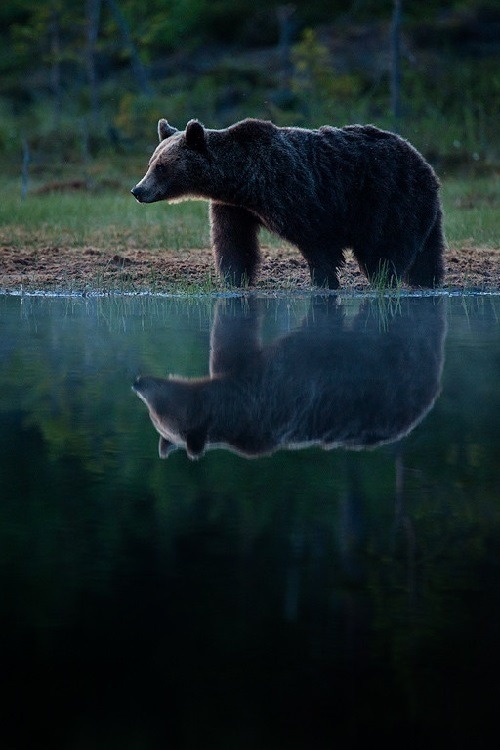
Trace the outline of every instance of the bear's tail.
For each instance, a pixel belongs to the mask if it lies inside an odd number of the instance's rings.
[[[441,208],[438,208],[434,222],[421,248],[417,254],[407,274],[408,283],[414,286],[427,287],[435,287],[442,284],[444,276],[444,260],[445,240],[442,227],[442,213]]]

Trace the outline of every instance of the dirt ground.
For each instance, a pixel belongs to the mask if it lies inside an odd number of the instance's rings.
[[[162,251],[155,252],[135,249],[117,254],[95,247],[70,248],[50,247],[29,248],[2,246],[0,250],[0,292],[23,291],[27,292],[44,291],[72,292],[89,294],[97,292],[165,292],[212,291],[224,288],[216,278],[210,250]],[[500,249],[465,247],[458,250],[448,249],[446,256],[446,274],[443,287],[447,290],[500,291]],[[263,248],[263,261],[255,288],[262,291],[307,290],[311,288],[308,270],[300,254],[292,248],[279,249]],[[369,285],[352,257],[348,257],[346,265],[341,275],[341,290],[357,292],[369,289]]]

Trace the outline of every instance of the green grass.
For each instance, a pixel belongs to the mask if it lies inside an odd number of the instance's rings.
[[[11,195],[3,199],[0,206],[0,237],[5,244],[29,244],[38,243],[73,247],[90,245],[111,248],[135,247],[149,249],[166,247],[171,249],[207,247],[209,243],[208,216],[207,203],[191,202],[169,206],[165,203],[149,205],[139,205],[128,192],[119,190],[94,192],[79,191],[38,195],[28,195],[24,202],[19,196]]]
[[[445,232],[449,244],[458,247],[468,244],[483,247],[500,248],[500,176],[496,174],[489,177],[480,177],[472,179],[458,178],[443,179],[442,194]]]
[[[380,261],[376,272],[370,279],[370,286],[379,294],[384,294],[387,292],[391,292],[397,295],[401,293],[403,282],[395,277],[393,266],[387,261]]]
[[[0,201],[0,240],[3,244],[25,246],[65,246],[70,247],[93,246],[111,250],[136,249],[169,249],[174,250],[209,247],[208,209],[206,202],[194,201],[171,205],[164,203],[140,205],[131,196],[125,179],[115,187],[91,191],[80,190],[62,193],[58,192],[41,194],[29,193],[25,201],[21,201],[19,180],[11,179]],[[458,247],[469,244],[500,249],[500,178],[493,176],[472,178],[455,176],[443,180],[442,192],[445,231],[449,244]],[[267,244],[280,245],[280,240],[264,232],[261,240]]]

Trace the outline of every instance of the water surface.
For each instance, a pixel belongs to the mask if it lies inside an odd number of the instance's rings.
[[[0,747],[105,748],[305,748],[358,747],[361,742],[385,741],[386,747],[475,747],[496,725],[500,643],[500,497],[499,445],[500,297],[343,299],[313,295],[288,299],[161,299],[157,298],[61,299],[0,296],[0,582],[0,632],[3,696]]]

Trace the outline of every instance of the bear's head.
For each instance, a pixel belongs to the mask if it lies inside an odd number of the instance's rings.
[[[206,403],[201,394],[205,380],[201,379],[197,382],[186,381],[180,378],[165,379],[152,377],[137,377],[132,388],[146,405],[152,422],[159,434],[159,456],[166,459],[177,447],[185,447],[189,458],[194,459],[199,458],[205,450],[210,418],[207,412]]]
[[[160,142],[151,157],[146,175],[131,191],[139,203],[151,203],[163,200],[174,201],[184,198],[207,198],[209,187],[209,156],[207,142],[207,134],[202,124],[196,120],[189,120],[185,131],[179,131],[173,127],[164,118],[158,121],[158,134]]]

